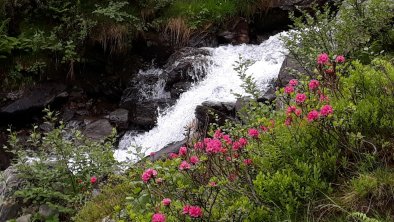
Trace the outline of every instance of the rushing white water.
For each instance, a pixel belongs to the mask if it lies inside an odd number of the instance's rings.
[[[244,90],[239,86],[243,83],[233,69],[241,54],[243,59],[251,60],[255,63],[248,69],[247,74],[252,75],[257,82],[259,86],[263,89],[269,81],[277,77],[286,54],[287,53],[279,37],[286,33],[281,33],[271,37],[260,45],[241,45],[233,46],[231,45],[208,49],[212,51],[212,64],[207,64],[208,67],[204,67],[207,71],[206,77],[192,86],[188,91],[183,93],[174,105],[160,114],[157,121],[157,126],[148,132],[136,135],[131,133],[124,136],[120,142],[119,149],[115,153],[115,158],[120,161],[131,160],[137,160],[136,156],[129,151],[134,152],[135,147],[142,147],[141,152],[146,155],[159,150],[168,144],[174,142],[184,140],[184,127],[188,125],[194,118],[195,107],[205,101],[230,102],[234,102],[236,99],[233,93],[245,95]]]

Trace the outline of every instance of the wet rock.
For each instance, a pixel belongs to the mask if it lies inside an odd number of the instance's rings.
[[[138,126],[143,129],[148,130],[152,128],[156,125],[157,117],[159,113],[159,109],[164,109],[174,103],[174,100],[168,100],[162,99],[164,100],[158,99],[160,100],[152,100],[144,102],[140,102],[135,105],[131,110],[130,115],[130,123],[131,123]]]
[[[119,128],[123,129],[127,129],[129,120],[129,111],[125,109],[117,109],[109,114],[109,120],[113,123]]]
[[[167,158],[170,153],[178,153],[180,148],[180,147],[184,146],[187,140],[185,138],[184,140],[172,143],[168,145],[162,149],[156,152],[155,153],[154,155],[150,156],[151,160],[151,161],[155,161],[161,158]]]
[[[51,104],[63,101],[66,99],[69,94],[65,93],[66,87],[64,84],[56,83],[44,83],[39,85],[28,91],[24,92],[23,96],[7,105],[0,108],[0,119],[10,120],[8,123],[12,120],[15,121],[22,121],[26,119],[30,119],[34,114],[39,113],[46,107]]]
[[[179,97],[182,93],[187,91],[191,86],[192,84],[189,82],[178,82],[173,85],[170,91],[171,97],[171,98],[175,99],[179,98]]]
[[[165,85],[165,90],[170,91],[175,83],[184,82],[193,82],[201,79],[206,76],[205,64],[210,63],[209,59],[210,51],[206,49],[198,48],[193,48],[187,47],[179,50],[172,55],[170,57],[164,67]]]
[[[83,134],[89,138],[96,140],[101,140],[106,138],[111,135],[112,131],[112,127],[109,121],[105,119],[100,119],[86,125],[85,129],[83,132]]]
[[[289,55],[288,54],[282,64],[281,68],[279,72],[278,77],[275,83],[276,87],[282,88],[286,86],[291,79],[296,79],[298,78],[297,73],[305,73],[306,71],[294,58]]]
[[[224,125],[226,120],[236,120],[235,115],[236,114],[235,109],[235,105],[234,103],[222,102],[208,102],[210,101],[201,104],[201,105],[197,106],[195,112],[195,116],[198,122],[198,127],[199,129],[203,129],[211,123],[215,123],[220,125]]]
[[[272,84],[271,86],[269,86],[267,91],[260,97],[257,100],[257,102],[259,102],[267,104],[271,104],[276,98],[276,90]]]

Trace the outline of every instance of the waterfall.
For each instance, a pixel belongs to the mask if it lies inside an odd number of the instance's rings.
[[[213,61],[204,65],[201,69],[206,69],[206,76],[201,80],[193,84],[189,90],[181,94],[180,97],[173,106],[161,111],[157,121],[157,125],[148,132],[137,134],[133,132],[126,133],[120,141],[119,148],[115,153],[115,158],[119,161],[129,160],[134,161],[138,158],[134,154],[136,147],[140,147],[140,152],[144,155],[149,155],[150,152],[158,151],[170,143],[183,140],[184,138],[185,127],[193,121],[195,108],[204,101],[223,102],[234,102],[236,99],[233,93],[245,95],[244,91],[240,86],[242,82],[235,71],[233,70],[235,63],[239,60],[239,56],[246,60],[250,60],[255,63],[248,69],[247,74],[252,75],[261,89],[266,88],[270,80],[277,78],[281,66],[287,53],[280,38],[281,35],[287,34],[283,32],[271,37],[259,45],[246,45],[246,44],[234,46],[232,45],[222,46],[215,48],[207,48],[211,53],[210,60]]]

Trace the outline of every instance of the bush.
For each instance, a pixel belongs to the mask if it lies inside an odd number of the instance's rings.
[[[380,46],[370,47],[380,43],[382,38],[388,39],[393,28],[391,23],[394,17],[394,4],[389,0],[370,0],[366,1],[352,0],[347,0],[341,2],[337,13],[326,5],[322,10],[315,10],[313,16],[308,12],[302,12],[302,16],[296,17],[293,13],[294,26],[288,36],[284,38],[286,45],[290,52],[294,57],[302,66],[311,70],[315,67],[315,55],[325,52],[332,57],[339,55],[345,55],[349,58],[355,58],[360,59],[366,63],[370,62],[374,56],[384,52]]]
[[[113,157],[113,145],[115,133],[106,141],[99,142],[90,140],[86,138],[78,131],[67,129],[62,122],[56,125],[56,114],[46,109],[47,114],[46,119],[48,125],[53,128],[48,132],[40,133],[36,125],[33,129],[27,141],[20,141],[16,133],[11,131],[8,149],[16,154],[16,158],[14,164],[18,171],[18,175],[21,179],[22,183],[19,189],[13,195],[18,198],[22,199],[24,203],[36,206],[47,205],[58,212],[60,218],[68,218],[76,212],[92,195],[92,190],[98,188],[98,182],[105,180],[106,176],[112,173],[116,168],[116,163]]]

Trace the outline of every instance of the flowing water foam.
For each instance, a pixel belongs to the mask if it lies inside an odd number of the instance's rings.
[[[212,62],[205,67],[207,74],[205,78],[195,84],[187,91],[183,93],[174,105],[160,114],[157,120],[157,126],[147,132],[136,135],[132,133],[127,133],[120,141],[119,148],[115,153],[115,158],[119,161],[136,160],[136,156],[130,153],[137,147],[142,147],[141,152],[147,155],[151,152],[158,151],[170,143],[183,140],[184,138],[185,127],[195,118],[194,113],[196,106],[205,101],[222,102],[234,102],[236,99],[233,93],[245,95],[244,91],[240,86],[242,82],[233,68],[234,64],[238,61],[240,54],[243,59],[253,60],[254,64],[248,69],[247,74],[252,75],[261,88],[267,87],[268,82],[277,77],[281,66],[287,53],[279,36],[287,34],[283,32],[273,36],[259,45],[246,45],[246,44],[234,46],[231,45],[214,48],[208,48],[212,53],[211,58]]]

